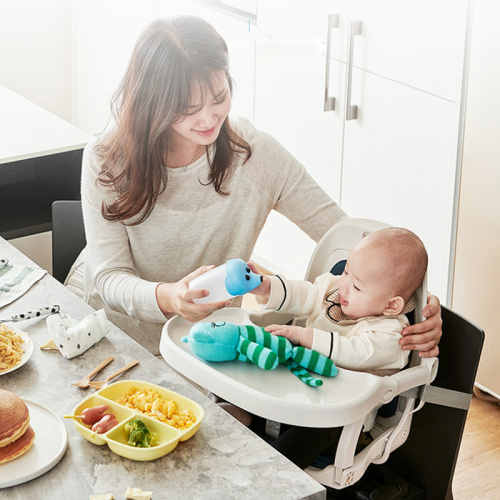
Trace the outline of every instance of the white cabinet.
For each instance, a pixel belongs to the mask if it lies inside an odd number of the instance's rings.
[[[344,89],[345,65],[336,61],[345,51],[345,37],[341,36],[347,25],[348,2],[344,1],[333,13],[337,14],[338,27],[328,27],[332,1],[317,1],[302,8],[292,7],[288,2],[272,0],[259,3],[256,57],[255,125],[271,134],[287,148],[306,167],[308,171],[330,196],[338,202],[340,195],[341,159],[343,136],[343,114],[337,110],[342,106]],[[303,278],[315,244],[311,239],[280,214],[273,212],[268,219],[255,248],[254,259],[270,271],[283,273],[291,278]],[[329,83],[325,83],[327,70],[326,47],[328,38],[332,57],[329,62]],[[325,100],[335,96],[335,110],[325,111]],[[269,168],[278,168],[270,164]]]
[[[368,217],[411,229],[421,236],[430,254],[429,288],[446,302],[452,229],[461,95],[461,87],[467,16],[467,0],[431,0],[404,2],[390,0],[371,2],[367,0],[337,1],[331,0],[315,10],[316,2],[309,3],[301,14],[302,24],[318,26],[310,36],[300,38],[289,34],[259,35],[257,47],[256,105],[255,116],[257,126],[267,130],[283,142],[349,215],[356,217]],[[324,56],[328,14],[338,14],[339,27],[331,30],[330,94],[336,97],[335,111],[323,111],[323,103],[326,63]],[[257,246],[255,256],[271,254],[281,236],[274,218],[268,223],[275,226]],[[289,262],[282,256],[279,261],[280,271],[300,277]],[[263,78],[261,71],[272,72],[276,79],[265,89],[259,84]],[[348,104],[357,106],[357,118],[346,119]],[[292,237],[298,241],[309,239],[296,229]],[[267,52],[272,52],[273,64],[262,65],[270,56]],[[300,72],[304,60],[309,60],[306,71]],[[302,260],[306,263],[310,254],[303,253]],[[259,6],[259,28],[262,21]]]

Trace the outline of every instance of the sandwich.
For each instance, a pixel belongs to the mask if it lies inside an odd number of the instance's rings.
[[[28,407],[23,400],[13,393],[6,390],[0,389],[0,464],[6,463],[19,457],[28,451],[34,440],[35,434],[30,424],[30,419]]]

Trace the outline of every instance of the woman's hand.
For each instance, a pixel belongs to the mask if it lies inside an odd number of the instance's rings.
[[[212,303],[200,304],[193,303],[193,299],[202,298],[209,295],[209,291],[204,289],[198,290],[190,290],[188,285],[190,281],[204,273],[214,268],[216,266],[203,266],[175,283],[161,283],[157,286],[156,293],[157,302],[162,312],[169,318],[175,315],[180,315],[185,319],[192,322],[199,321],[205,318],[215,311],[230,305],[231,301],[221,301]]]
[[[426,318],[423,322],[408,326],[402,332],[403,338],[399,341],[402,348],[406,350],[419,350],[419,356],[426,358],[436,356],[439,354],[438,344],[442,335],[442,329],[441,309],[439,300],[436,296],[428,294],[427,303],[421,314]]]

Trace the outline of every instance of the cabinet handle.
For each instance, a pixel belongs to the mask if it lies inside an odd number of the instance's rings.
[[[327,40],[326,45],[326,60],[325,83],[324,107],[324,111],[331,111],[335,110],[335,104],[336,98],[332,96],[329,96],[329,86],[330,64],[331,40],[331,35],[332,29],[339,28],[339,14],[330,14],[328,17]]]
[[[346,120],[353,120],[357,119],[357,115],[358,105],[351,105],[352,70],[353,68],[354,39],[355,36],[361,35],[362,31],[362,21],[352,21],[351,24],[349,44],[348,71],[347,87],[346,102]]]

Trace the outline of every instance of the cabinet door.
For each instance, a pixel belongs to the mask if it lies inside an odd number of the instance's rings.
[[[458,128],[457,107],[452,102],[358,69],[354,69],[352,97],[359,105],[357,120],[347,120],[345,129],[341,206],[350,216],[372,218],[394,225],[406,227],[415,232],[422,238],[429,254],[429,289],[445,302],[447,287],[456,167],[456,155]]]
[[[351,21],[362,21],[362,35],[356,43],[354,58],[354,66],[398,82],[453,101],[460,100],[460,91],[461,71],[465,40],[467,12],[467,0],[377,0],[352,0]]]
[[[343,123],[342,108],[345,73],[345,64],[339,61],[341,52],[345,47],[345,30],[340,28],[347,26],[347,2],[313,2],[307,10],[291,7],[285,2],[270,1],[259,4],[258,19],[259,33],[257,39],[255,101],[255,125],[274,136],[303,164],[311,175],[333,199],[338,200],[340,192],[340,181]],[[255,258],[273,271],[297,278],[303,278],[315,244],[308,236],[279,214],[273,212],[269,217],[255,250]],[[327,68],[326,45],[329,37],[332,58],[330,60],[328,90],[325,94],[325,80]],[[335,110],[325,111],[325,95],[335,98]],[[338,14],[338,27],[329,28],[329,14]]]

